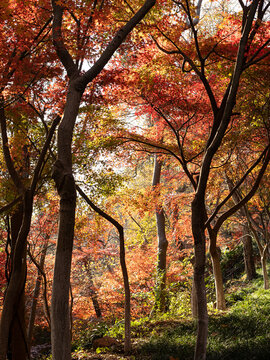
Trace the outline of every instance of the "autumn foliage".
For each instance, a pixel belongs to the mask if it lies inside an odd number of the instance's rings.
[[[213,275],[217,283],[215,266],[220,267],[220,257],[243,241],[243,247],[247,246],[246,236],[252,237],[251,248],[258,252],[263,271],[265,288],[269,287],[266,265],[269,260],[269,182],[270,96],[269,3],[263,0],[241,1],[236,6],[234,1],[139,1],[28,1],[3,0],[0,5],[0,112],[2,143],[0,154],[1,235],[0,246],[0,309],[4,320],[1,324],[0,345],[4,343],[0,360],[9,352],[14,354],[14,322],[20,315],[24,319],[18,343],[24,343],[25,357],[31,346],[32,335],[26,335],[32,319],[35,326],[49,329],[52,333],[53,359],[57,360],[62,350],[70,360],[70,329],[82,320],[86,322],[101,318],[113,323],[127,317],[127,281],[130,287],[132,319],[153,315],[157,305],[160,271],[160,213],[164,217],[163,230],[166,235],[166,270],[163,269],[166,304],[164,311],[176,311],[179,299],[194,300],[194,289],[204,308],[197,304],[199,323],[198,340],[203,332],[203,345],[198,341],[194,358],[206,357],[207,301],[204,278]],[[18,295],[9,311],[4,298],[12,293],[13,279]],[[17,266],[22,266],[25,275],[16,286]],[[159,181],[153,184],[157,158],[159,162]],[[21,315],[15,314],[14,307],[23,306]],[[123,262],[127,265],[128,279],[124,275]],[[66,342],[62,349],[58,349],[61,338]],[[125,350],[130,351],[130,339],[125,344]],[[57,329],[66,329],[57,337]],[[251,252],[249,260],[255,260]],[[123,229],[123,240],[119,228]]]

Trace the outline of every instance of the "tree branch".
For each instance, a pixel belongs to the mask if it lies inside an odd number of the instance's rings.
[[[64,43],[62,33],[63,7],[60,7],[62,6],[56,4],[56,0],[52,0],[53,14],[53,21],[52,30],[53,42],[56,49],[57,54],[59,58],[67,72],[68,77],[70,78],[74,76],[75,75],[79,75],[79,73],[78,69]]]
[[[2,96],[0,99],[0,120],[2,139],[2,146],[6,165],[10,176],[13,182],[19,193],[22,193],[24,189],[24,186],[15,168],[13,160],[12,160],[9,148],[7,132],[6,123],[6,119],[4,105],[4,99]]]
[[[220,217],[217,221],[214,227],[215,231],[219,231],[218,230],[226,219],[232,215],[237,211],[251,199],[255,193],[260,184],[260,182],[264,174],[270,160],[270,147],[268,146],[267,154],[266,154],[264,162],[262,166],[254,184],[251,189],[246,196],[241,199],[236,205],[231,208],[226,212],[220,216]]]
[[[34,192],[38,181],[40,176],[40,174],[47,151],[50,145],[51,140],[54,134],[55,130],[61,119],[59,115],[53,120],[53,122],[49,131],[45,142],[41,152],[36,166],[34,172],[33,178],[31,184],[31,191]]]

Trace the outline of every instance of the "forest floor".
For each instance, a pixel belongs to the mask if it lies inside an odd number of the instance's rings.
[[[209,330],[207,354],[207,360],[270,360],[270,290],[263,290],[262,278],[260,277],[251,283],[240,280],[233,281],[227,291],[226,297],[228,308],[225,312],[219,312],[209,305]],[[132,353],[128,356],[123,355],[123,345],[110,348],[99,348],[95,351],[91,350],[76,350],[73,359],[80,360],[84,359],[101,360],[192,360],[196,335],[196,324],[190,317],[186,318],[178,314],[167,314],[154,319],[145,318],[135,322],[132,327]],[[119,337],[122,330],[116,329],[110,329],[109,336]]]
[[[73,346],[73,360],[192,360],[193,356],[196,338],[196,324],[192,318],[183,314],[183,309],[177,313],[169,313],[152,319],[146,318],[138,319],[132,323],[132,352],[126,356],[123,351],[123,322],[110,326],[104,323],[96,324],[94,329],[91,325],[83,331],[78,332],[79,336]],[[213,308],[213,304],[209,303],[209,325],[207,355],[207,360],[270,360],[270,290],[263,290],[262,276],[250,283],[240,280],[234,280],[226,290],[226,298],[228,309],[223,312],[218,311]],[[113,346],[98,347],[93,351],[93,341],[96,336],[97,332],[116,341]],[[38,359],[47,360],[51,357],[43,357]]]

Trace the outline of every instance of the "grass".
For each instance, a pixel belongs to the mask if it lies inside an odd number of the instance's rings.
[[[244,299],[235,303],[230,309],[228,313],[224,316],[210,317],[209,326],[208,359],[219,360],[217,359],[227,360],[225,359],[236,360],[240,359],[243,360],[265,360],[270,358],[270,290],[265,291],[260,289],[253,292],[247,292]]]
[[[209,331],[207,353],[207,360],[266,360],[270,359],[270,290],[263,290],[261,276],[248,285],[240,279],[230,289],[231,293],[228,296],[231,305],[226,313],[221,314],[216,311],[210,312],[209,321]],[[193,354],[195,343],[195,323],[191,320],[181,320],[175,321],[175,317],[170,320],[153,322],[149,328],[148,334],[137,348],[137,355],[136,359],[143,359],[146,355],[149,359],[158,360],[176,359],[183,360],[188,360],[193,358]]]
[[[262,276],[248,284],[243,279],[233,280],[229,285],[226,296],[229,307],[227,311],[222,313],[210,307],[209,316],[209,331],[207,351],[207,360],[270,360],[270,290],[263,290]],[[174,310],[167,314],[151,319],[147,317],[135,320],[132,324],[133,353],[127,356],[120,352],[116,353],[109,349],[104,353],[97,354],[99,359],[174,360],[192,360],[193,356],[196,338],[196,324],[188,314],[187,310],[180,306],[178,314],[176,303],[174,303]],[[102,323],[82,332],[74,346],[74,359],[95,359],[97,355],[91,349],[91,342],[97,336],[103,334],[122,339],[124,330],[123,321],[112,326]],[[81,351],[82,357],[77,356]]]

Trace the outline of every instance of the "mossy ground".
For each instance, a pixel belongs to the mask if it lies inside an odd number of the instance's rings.
[[[232,282],[227,292],[227,302],[229,306],[226,312],[219,312],[209,306],[209,331],[207,353],[207,360],[270,360],[270,290],[263,290],[261,276],[251,283],[247,283],[241,279]],[[76,349],[73,354],[74,359],[108,359],[112,360],[131,359],[144,360],[148,359],[157,360],[192,360],[195,343],[196,323],[189,317],[183,318],[181,314],[170,313],[152,319],[144,318],[134,321],[132,326],[133,349],[131,354],[126,357],[120,349],[115,352],[109,349],[99,349],[98,353],[91,351],[90,345],[84,346],[83,337],[77,341]],[[101,326],[104,332],[111,336],[121,338],[123,334],[123,323],[118,323],[111,327]]]
[[[123,321],[111,325],[105,322],[93,323],[84,323],[82,327],[77,328],[77,336],[73,344],[73,360],[80,360],[84,359],[101,360],[192,360],[193,358],[196,336],[196,322],[191,318],[188,305],[188,290],[186,294],[180,293],[174,300],[169,313],[151,318],[146,317],[132,321],[132,353],[126,356],[123,351],[123,340],[124,326]],[[257,279],[249,283],[242,278],[231,280],[226,287],[226,299],[228,307],[226,311],[220,312],[213,308],[213,303],[209,303],[209,325],[207,355],[207,360],[270,360],[270,290],[263,290],[263,277],[259,275]],[[92,350],[92,344],[94,339],[105,335],[110,336],[118,339],[120,344],[117,348],[111,348]],[[43,360],[49,360],[50,357],[42,356]]]

